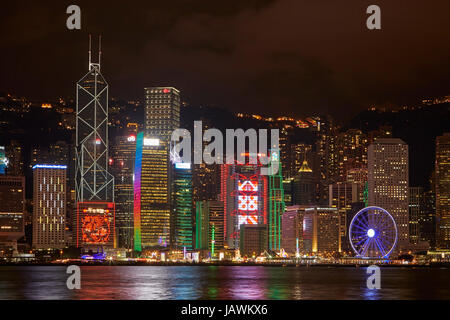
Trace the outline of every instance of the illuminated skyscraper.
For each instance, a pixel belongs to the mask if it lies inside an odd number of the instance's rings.
[[[142,248],[147,247],[169,247],[175,235],[174,215],[172,217],[174,201],[172,191],[174,189],[173,168],[170,162],[170,140],[173,130],[180,127],[180,92],[174,87],[146,87],[145,92],[145,134],[143,140],[141,188],[141,200],[143,205],[141,209],[141,240]],[[150,204],[146,206],[144,197],[146,188],[153,189],[147,195]],[[153,175],[147,179],[147,170],[155,170]]]
[[[35,164],[33,168],[33,247],[37,249],[55,249],[65,247],[66,208],[66,177],[67,165],[55,165]]]
[[[176,88],[170,87],[149,87],[145,89],[145,130],[146,136],[156,137],[169,143],[171,137],[172,131],[180,126],[180,92]]]
[[[329,208],[335,208],[338,210],[340,222],[341,243],[346,243],[348,238],[348,216],[352,209],[352,203],[363,202],[363,194],[360,189],[364,187],[360,184],[349,182],[336,182],[336,183],[329,185]]]
[[[25,201],[25,178],[22,176],[10,176],[0,175],[0,245],[9,248],[17,249],[17,240],[24,236],[24,223]]]
[[[337,141],[336,140],[337,134],[333,119],[329,116],[324,116],[319,119],[317,123],[317,137],[316,148],[320,161],[319,159],[320,164],[319,168],[321,180],[324,180],[325,194],[327,194],[328,190],[328,185],[333,182],[337,175],[338,169],[338,156],[336,148]]]
[[[277,251],[281,249],[281,218],[284,211],[285,210],[284,193],[283,179],[281,162],[279,160],[279,151],[272,151],[271,153],[272,161],[277,161],[279,169],[276,174],[268,175],[268,185],[269,183],[268,196],[269,203],[268,206],[268,242],[269,240],[268,247],[272,250]]]
[[[194,201],[213,200],[217,200],[218,196],[220,192],[220,164],[211,164],[202,163],[198,164],[193,164],[193,192]],[[208,120],[209,119],[202,119],[202,135],[208,129],[212,127]],[[207,144],[207,141],[202,141],[203,148],[199,151],[202,153]],[[194,130],[196,130],[199,124],[196,121],[194,124]],[[195,152],[199,152],[196,150],[194,150],[194,155],[195,157]]]
[[[304,251],[310,253],[333,255],[341,251],[340,224],[339,214],[336,208],[328,208],[312,207],[305,209],[303,220],[303,241]]]
[[[167,145],[164,141],[157,138],[144,138],[144,133],[142,132],[137,135],[135,164],[134,175],[134,250],[141,251],[148,249],[167,248],[170,244],[170,240],[171,222],[169,170],[170,165],[167,150]]]
[[[334,179],[336,181],[342,182],[346,179],[348,171],[354,168],[362,168],[367,166],[367,157],[368,139],[366,135],[361,132],[363,131],[356,129],[351,129],[341,133],[337,136],[337,170]]]
[[[362,200],[363,202],[365,198],[364,194],[366,189],[367,183],[367,179],[368,175],[367,170],[367,166],[363,166],[365,167],[355,168],[349,169],[347,172],[346,182],[349,183],[356,183],[358,186],[358,191],[359,193],[358,198]]]
[[[426,240],[430,246],[435,247],[435,216],[433,210],[433,206],[431,192],[425,192],[424,187],[410,187],[409,221],[410,233],[410,242],[416,245],[420,243],[423,245]]]
[[[84,212],[77,212],[77,220],[74,226],[77,231],[77,246],[83,246],[93,244],[100,246],[114,244],[114,239],[108,238],[114,235],[114,225],[113,209],[114,195],[114,178],[108,171],[109,152],[108,145],[108,85],[100,71],[101,48],[99,46],[99,57],[97,63],[91,62],[91,48],[89,48],[89,69],[85,76],[77,82],[76,115],[76,159],[75,184],[77,208],[83,208]],[[104,236],[104,230],[96,229],[100,220],[107,222],[108,236]],[[95,208],[88,205],[88,203],[95,203]],[[100,210],[101,203],[105,204],[104,208]]]
[[[196,215],[195,224],[196,228],[195,237],[195,248],[199,250],[209,250],[211,253],[213,242],[215,250],[220,250],[224,248],[225,241],[224,240],[224,206],[222,201],[216,201],[207,200],[196,202]]]
[[[208,250],[209,234],[209,211],[208,209],[209,201],[198,201],[195,203],[196,207],[195,228],[195,249],[202,250]]]
[[[247,153],[245,164],[222,164],[221,189],[220,200],[224,202],[225,220],[225,237],[227,246],[231,249],[239,249],[239,238],[241,225],[250,224],[268,224],[268,181],[267,176],[259,174],[261,167],[258,160],[258,164],[249,164],[249,156]]]
[[[291,203],[294,205],[312,205],[318,202],[317,195],[319,191],[318,183],[312,170],[309,166],[305,155],[304,160],[297,174],[291,181],[291,195],[292,193]]]
[[[294,254],[302,252],[303,248],[303,221],[304,211],[306,207],[304,206],[295,205],[286,207],[286,211],[282,215],[282,248],[289,254]]]
[[[408,154],[408,145],[400,139],[378,139],[368,147],[368,174],[369,206],[378,206],[388,211],[394,218],[397,225],[398,235],[398,242],[397,249],[401,251],[409,249],[409,177]]]
[[[133,232],[134,228],[133,211],[133,178],[135,158],[136,148],[136,133],[130,133],[126,135],[117,136],[114,144],[111,149],[112,149],[110,162],[111,172],[113,173],[115,180],[114,189],[115,187],[116,218],[117,242],[119,248],[133,249]]]
[[[69,146],[66,142],[62,141],[58,141],[54,143],[47,147],[36,147],[32,149],[31,160],[31,165],[40,164],[45,163],[46,164],[50,164],[69,165],[69,158],[70,154],[69,150]]]
[[[16,140],[12,140],[9,146],[6,146],[5,150],[6,152],[6,158],[8,159],[7,174],[13,176],[20,176],[24,175],[24,157],[23,146],[20,142]]]
[[[444,135],[436,138],[436,156],[435,169],[436,183],[435,187],[436,197],[436,203],[437,233],[437,244],[438,248],[446,249],[450,249],[450,133],[445,133]]]
[[[174,203],[172,208],[173,210],[173,228],[174,226],[173,235],[174,247],[177,249],[193,249],[193,205],[192,192],[193,194],[192,185],[192,171],[190,163],[174,163],[174,192],[173,197]]]

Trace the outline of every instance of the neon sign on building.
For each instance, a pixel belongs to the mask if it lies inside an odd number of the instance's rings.
[[[112,202],[79,202],[77,212],[78,212],[77,231],[77,247],[88,245],[102,245],[114,247],[115,233],[114,227],[115,223],[115,204]]]
[[[242,224],[258,224],[258,194],[257,196],[258,188],[258,181],[244,180],[238,180],[238,222],[239,226]]]

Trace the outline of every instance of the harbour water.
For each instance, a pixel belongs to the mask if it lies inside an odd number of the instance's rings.
[[[365,267],[288,267],[240,266],[81,266],[81,290],[69,290],[66,285],[67,275],[65,266],[0,266],[0,299],[143,299],[147,300],[160,299],[286,299],[444,299],[450,299],[450,268],[381,267],[381,290],[368,289],[366,285],[367,276]]]

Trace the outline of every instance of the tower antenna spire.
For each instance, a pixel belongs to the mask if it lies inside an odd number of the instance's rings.
[[[99,69],[100,71],[101,63],[101,53],[102,55],[101,46],[101,41],[102,37],[103,36],[99,35],[99,54],[98,63]]]
[[[91,34],[89,34],[89,63],[88,68],[89,66],[89,72],[91,69]]]

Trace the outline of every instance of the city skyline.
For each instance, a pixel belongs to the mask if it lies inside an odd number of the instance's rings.
[[[338,2],[311,3],[303,0],[230,0],[228,4],[175,0],[171,4],[136,0],[135,5],[82,1],[76,4],[50,4],[46,6],[5,4],[8,17],[0,20],[1,43],[0,78],[0,284],[0,298],[101,299],[420,299],[450,298],[446,271],[450,266],[450,109],[450,45],[441,39],[450,35],[449,3],[439,2],[433,8],[417,0],[402,5],[382,0],[376,5],[353,0],[345,6]],[[444,29],[437,37],[436,28]]]

